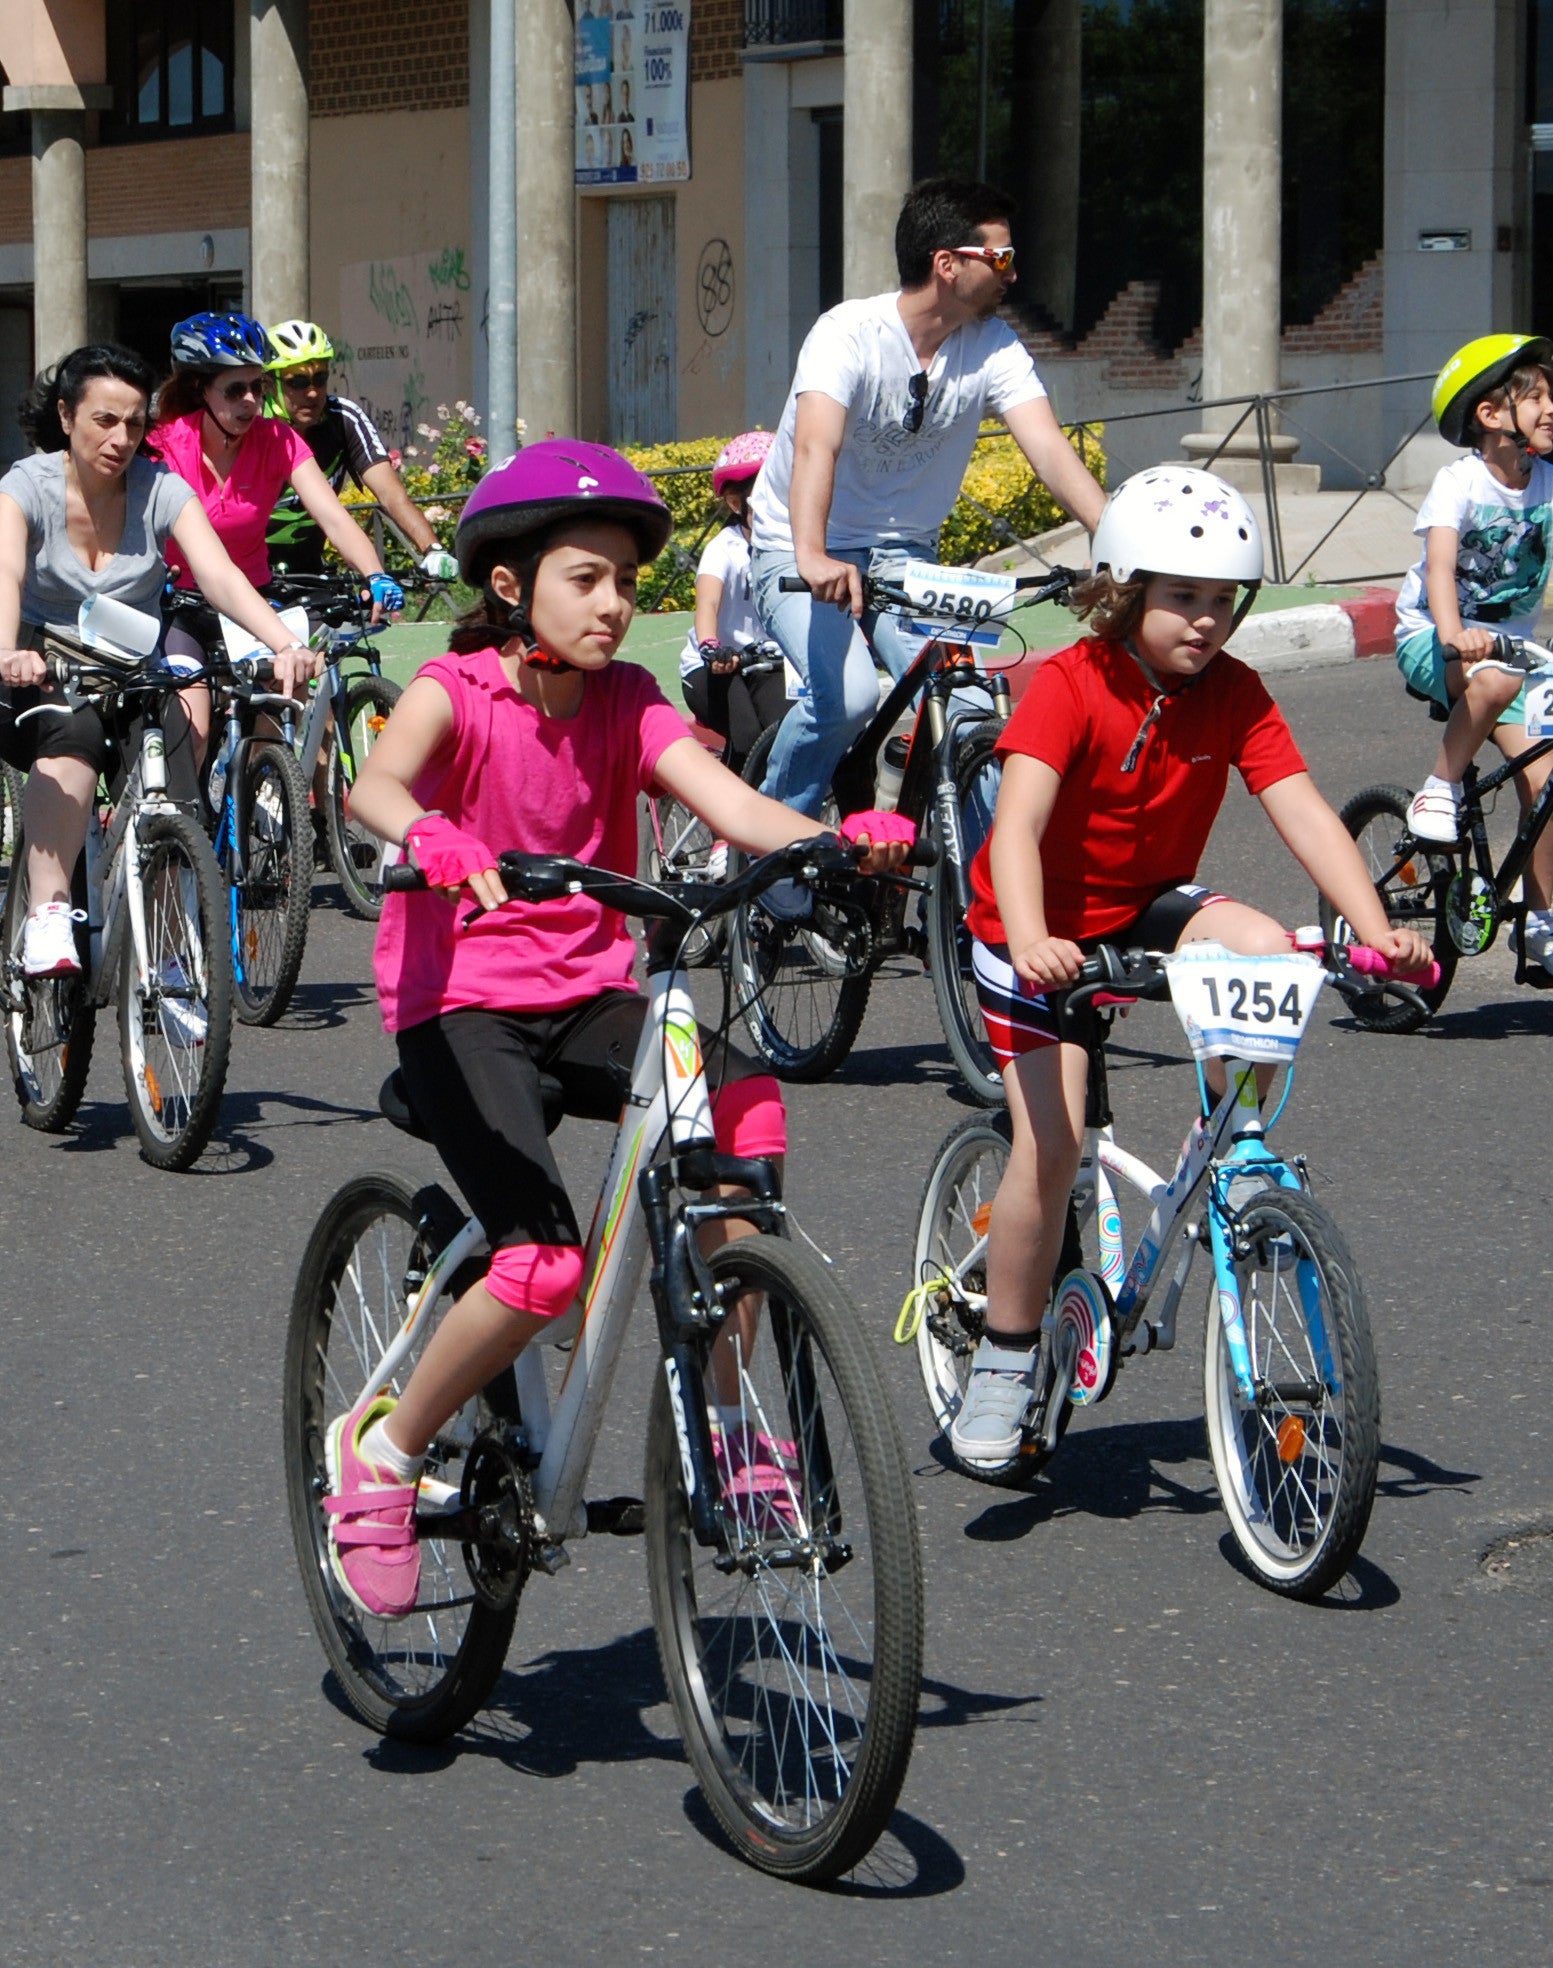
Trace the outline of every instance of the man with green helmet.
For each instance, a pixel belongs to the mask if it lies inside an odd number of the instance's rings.
[[[1553,341],[1520,333],[1478,337],[1450,357],[1435,382],[1431,407],[1442,437],[1468,450],[1439,471],[1414,525],[1426,546],[1397,598],[1397,656],[1409,685],[1450,710],[1433,769],[1410,803],[1409,824],[1422,839],[1453,843],[1458,839],[1462,775],[1478,749],[1490,735],[1508,759],[1527,749],[1522,676],[1494,663],[1495,637],[1535,637],[1553,550]],[[1553,834],[1545,833],[1526,872],[1526,956],[1553,972]],[[1548,775],[1549,763],[1542,759],[1515,780],[1524,804],[1530,802]]]
[[[329,392],[329,367],[336,353],[326,332],[317,323],[296,319],[277,324],[267,332],[277,354],[267,365],[277,387],[274,408],[302,434],[336,494],[343,490],[347,477],[371,494],[421,557],[421,570],[436,579],[451,580],[456,576],[456,562],[442,547],[430,522],[409,497],[370,418],[359,404]],[[275,508],[267,537],[272,562],[294,573],[313,574],[324,572],[324,537],[289,490]]]

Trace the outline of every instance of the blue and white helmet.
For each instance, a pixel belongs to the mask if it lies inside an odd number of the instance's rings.
[[[202,312],[176,323],[171,335],[171,358],[174,367],[204,370],[226,367],[265,366],[275,354],[262,324],[245,314]]]

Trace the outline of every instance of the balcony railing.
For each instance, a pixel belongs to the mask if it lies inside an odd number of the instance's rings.
[[[744,0],[745,44],[749,47],[780,47],[806,44],[829,43],[840,44],[843,38],[843,0]]]

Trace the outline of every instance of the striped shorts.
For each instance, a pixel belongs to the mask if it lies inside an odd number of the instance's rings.
[[[1088,1046],[1093,1034],[1091,1000],[1069,1011],[1067,989],[1040,993],[1018,975],[1009,961],[1006,946],[987,945],[973,938],[972,960],[980,1010],[998,1066],[1004,1068],[1025,1053],[1062,1042]],[[1129,923],[1079,945],[1087,954],[1105,943],[1117,948],[1173,950],[1189,922],[1204,908],[1234,899],[1203,884],[1180,884],[1161,893]]]

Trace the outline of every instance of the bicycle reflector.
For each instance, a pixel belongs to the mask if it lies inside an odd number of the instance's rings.
[[[1285,1465],[1292,1465],[1304,1456],[1306,1445],[1306,1426],[1302,1417],[1291,1414],[1285,1416],[1278,1426],[1276,1437],[1279,1458]]]

